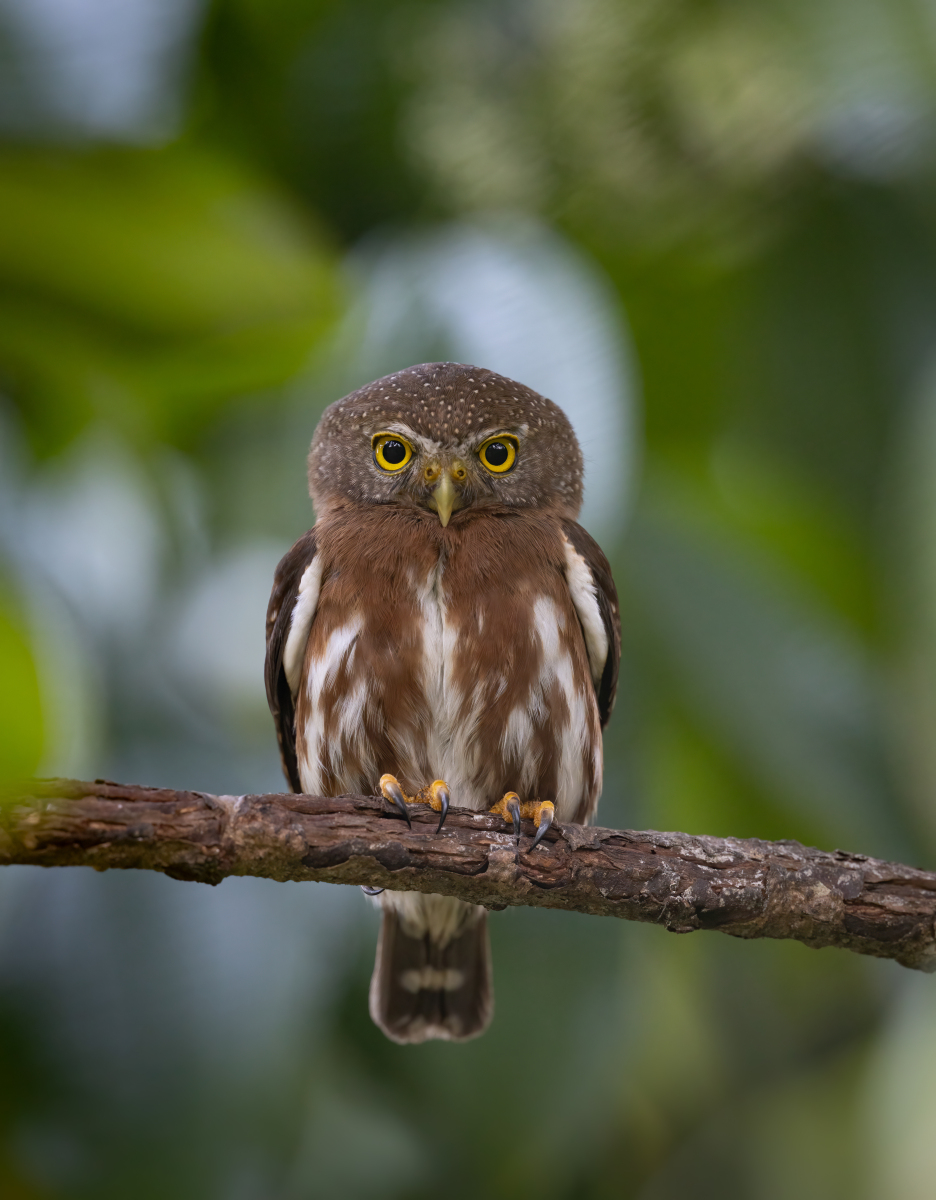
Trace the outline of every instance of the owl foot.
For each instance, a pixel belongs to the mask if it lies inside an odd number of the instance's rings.
[[[446,783],[442,780],[437,780],[420,790],[412,797],[406,795],[395,776],[386,773],[380,778],[379,785],[382,794],[404,818],[411,828],[411,822],[408,806],[412,804],[428,804],[433,810],[441,814],[436,832],[440,832],[448,814],[450,803],[450,794]]]
[[[555,807],[552,802],[529,801],[521,802],[516,792],[508,792],[502,798],[490,811],[512,821],[518,847],[520,842],[522,818],[532,819],[537,827],[537,831],[531,849],[537,846],[555,819]]]
[[[519,846],[521,831],[521,803],[518,796],[515,792],[507,792],[489,811],[502,817],[506,820],[511,820],[516,840]]]

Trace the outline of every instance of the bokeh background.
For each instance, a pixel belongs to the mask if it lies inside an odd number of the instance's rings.
[[[936,3],[912,0],[0,0],[0,774],[55,773],[238,793],[283,786],[262,688],[263,616],[274,563],[312,519],[304,482],[304,453],[323,405],[372,378],[413,362],[451,357],[519,377],[566,407],[586,447],[589,492],[584,521],[611,556],[625,611],[621,698],[607,736],[602,824],[799,840],[936,865]],[[382,1039],[365,1011],[377,918],[354,889],[231,879],[216,889],[145,875],[9,868],[0,873],[0,1195],[6,1200],[273,1200],[462,1197],[795,1200],[932,1200],[936,1168],[936,982],[889,964],[783,943],[746,943],[550,912],[510,910],[492,920],[498,1008],[490,1033],[469,1045],[400,1048]]]

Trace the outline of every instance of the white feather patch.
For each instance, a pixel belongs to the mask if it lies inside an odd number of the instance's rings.
[[[491,802],[478,785],[478,772],[476,726],[483,712],[484,692],[483,681],[477,681],[466,698],[455,682],[455,666],[462,629],[449,618],[441,582],[443,569],[441,562],[423,580],[413,579],[420,608],[422,643],[421,682],[426,703],[431,719],[425,731],[418,731],[414,740],[398,734],[399,746],[409,761],[420,766],[427,776],[445,779],[460,805],[483,811]]]
[[[589,741],[591,731],[590,704],[582,690],[576,686],[571,656],[561,648],[560,633],[564,625],[562,615],[553,600],[547,597],[538,597],[534,604],[534,622],[543,650],[542,668],[536,688],[531,692],[527,710],[535,725],[544,717],[543,698],[554,681],[562,691],[568,710],[568,718],[561,730],[555,800],[557,816],[562,821],[570,820],[588,786],[583,774],[583,752]],[[521,724],[516,718],[519,710],[513,711],[508,722],[508,730],[520,732]],[[538,771],[538,762],[528,757],[524,772],[532,765]]]
[[[572,600],[583,629],[591,674],[596,687],[600,682],[608,656],[609,642],[597,599],[597,590],[592,575],[584,558],[577,552],[569,541],[565,539],[566,577]]]
[[[325,743],[326,710],[322,702],[322,694],[334,681],[342,666],[351,669],[357,639],[363,626],[363,618],[358,614],[347,624],[332,631],[320,653],[311,657],[303,685],[310,703],[298,747],[300,781],[306,794],[319,795],[323,768],[330,767],[334,773],[340,769],[344,742],[340,735],[329,748]],[[351,722],[359,723],[355,747],[363,754],[363,767],[365,771],[372,766],[364,739],[363,708],[367,701],[367,689],[356,688],[343,698],[339,719],[342,734]],[[344,783],[349,790],[362,787],[360,781],[355,778]]]
[[[453,991],[462,987],[465,981],[464,973],[456,968],[434,968],[429,965],[421,969],[410,969],[400,973],[399,980],[402,987],[407,991],[414,994],[421,990],[444,990]]]
[[[302,666],[309,635],[317,606],[322,576],[322,558],[317,554],[302,575],[292,613],[289,632],[283,652],[283,669],[294,699],[298,691]]]

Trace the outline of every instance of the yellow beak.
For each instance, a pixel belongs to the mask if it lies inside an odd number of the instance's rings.
[[[440,482],[434,490],[431,499],[443,527],[448,526],[457,498],[454,486],[451,477],[447,471],[443,471]]]

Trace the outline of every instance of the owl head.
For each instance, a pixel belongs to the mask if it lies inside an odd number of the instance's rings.
[[[582,503],[583,460],[578,441],[566,416],[557,405],[523,385],[482,368],[452,363],[431,363],[414,366],[378,380],[333,403],[323,415],[314,435],[309,457],[309,490],[318,515],[345,503],[395,505],[435,512],[444,527],[460,512],[489,508],[551,508],[559,515],[575,519]]]

